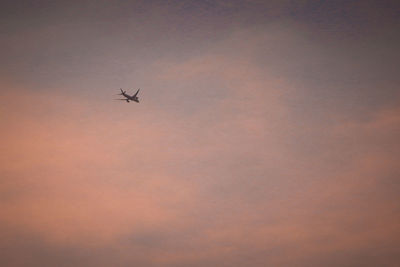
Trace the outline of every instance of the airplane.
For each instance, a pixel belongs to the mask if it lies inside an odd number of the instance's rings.
[[[121,95],[125,97],[125,99],[114,99],[116,100],[120,100],[127,101],[129,103],[130,101],[134,101],[138,103],[139,103],[139,98],[137,96],[140,90],[140,87],[137,91],[133,96],[130,96],[130,95],[126,93],[127,92],[121,89],[123,88],[120,88],[121,91],[122,92],[117,95]]]

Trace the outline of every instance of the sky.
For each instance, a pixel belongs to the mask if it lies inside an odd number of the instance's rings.
[[[400,104],[400,52],[399,1],[236,0],[170,1],[108,1],[102,0],[64,1],[2,1],[0,17],[0,266],[163,266],[167,267],[252,266],[399,266],[400,262]],[[115,101],[120,87],[132,94],[140,87],[140,103]]]

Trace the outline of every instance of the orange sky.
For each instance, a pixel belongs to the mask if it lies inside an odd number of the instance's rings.
[[[399,22],[394,15],[395,1],[382,1],[318,4],[314,1],[281,2],[246,1],[162,2],[86,1],[82,4],[56,4],[44,1],[32,2],[6,3],[7,13],[2,19],[0,86],[0,209],[0,262],[2,266],[396,266],[400,263],[399,162],[400,157],[398,137],[400,130],[398,55],[396,48],[400,40],[395,29]],[[132,93],[140,87],[140,104],[112,101],[120,86]]]

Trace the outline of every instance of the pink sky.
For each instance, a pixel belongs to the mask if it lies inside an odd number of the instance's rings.
[[[398,266],[400,233],[399,192],[399,146],[400,118],[396,48],[400,40],[391,26],[398,25],[391,8],[394,2],[362,4],[328,4],[316,7],[315,1],[286,2],[241,1],[167,2],[86,2],[82,5],[39,3],[7,4],[9,14],[4,20],[1,49],[4,53],[0,77],[0,198],[1,266]],[[140,87],[141,104],[112,101],[120,86],[132,93]],[[348,14],[358,14],[355,20]]]

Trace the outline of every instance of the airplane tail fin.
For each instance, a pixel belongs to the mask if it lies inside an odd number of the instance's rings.
[[[120,88],[121,93],[118,95],[122,95],[127,91],[122,90],[122,88]]]

